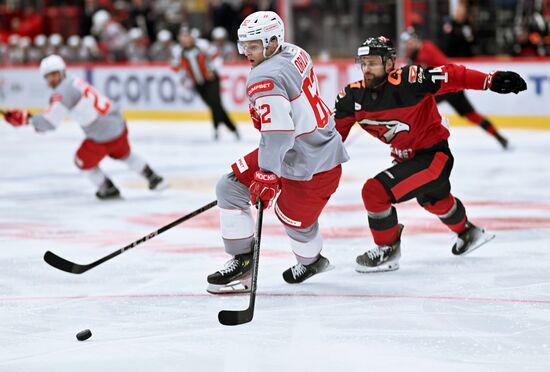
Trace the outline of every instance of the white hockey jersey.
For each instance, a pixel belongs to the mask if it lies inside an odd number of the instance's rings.
[[[102,94],[93,88],[90,84],[79,78],[69,76],[62,81],[54,90],[50,98],[50,106],[41,114],[33,116],[30,121],[37,131],[46,131],[56,129],[58,125],[62,123],[66,116],[70,116],[74,120],[79,123],[85,133],[86,137],[96,142],[101,143],[108,142],[120,136],[123,132],[125,128],[125,122],[120,112],[118,105]]]
[[[251,70],[247,84],[248,96],[261,121],[261,139],[259,147],[259,165],[262,170],[272,172],[279,176],[289,179],[301,181],[310,180],[314,174],[326,171],[349,159],[340,135],[335,129],[335,123],[331,111],[319,95],[318,85],[311,58],[304,50],[295,45],[287,43],[283,45],[281,52],[265,60]]]

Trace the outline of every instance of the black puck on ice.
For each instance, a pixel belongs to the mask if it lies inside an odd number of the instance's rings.
[[[92,336],[92,334],[90,330],[88,329],[86,329],[82,331],[78,333],[77,333],[76,337],[79,341],[83,341],[86,340]]]

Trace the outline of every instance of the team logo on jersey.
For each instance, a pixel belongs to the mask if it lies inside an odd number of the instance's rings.
[[[272,90],[274,87],[274,83],[270,80],[265,80],[253,84],[249,87],[247,92],[249,97],[251,97],[255,94],[259,92]]]
[[[409,132],[411,127],[407,124],[397,120],[391,120],[385,121],[377,120],[363,119],[358,123],[363,126],[368,132],[389,144],[400,132]]]

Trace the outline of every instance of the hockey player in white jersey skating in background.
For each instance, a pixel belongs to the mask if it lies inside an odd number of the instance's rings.
[[[242,23],[238,31],[239,52],[245,55],[252,67],[247,83],[247,92],[250,102],[250,112],[255,126],[261,133],[260,147],[232,164],[232,172],[223,176],[217,184],[216,191],[220,215],[222,236],[226,252],[234,257],[226,264],[225,268],[208,276],[208,291],[212,293],[246,292],[250,290],[252,249],[254,240],[254,224],[250,204],[260,198],[267,209],[274,203],[276,196],[280,194],[274,205],[275,214],[283,224],[290,239],[290,244],[298,262],[283,273],[283,279],[288,283],[299,283],[329,268],[329,261],[321,255],[322,241],[319,231],[318,216],[339,184],[342,163],[348,160],[348,156],[337,131],[330,110],[320,97],[316,78],[310,56],[300,47],[284,42],[284,25],[276,12],[262,11],[249,15]]]
[[[128,136],[127,126],[118,106],[108,98],[97,91],[88,83],[78,78],[66,75],[66,66],[62,58],[57,55],[50,55],[42,60],[40,64],[40,73],[46,80],[49,87],[53,89],[49,106],[42,114],[30,116],[27,110],[10,110],[4,114],[5,120],[15,127],[31,124],[37,132],[42,132],[56,129],[68,114],[82,127],[86,137],[77,151],[75,157],[75,163],[90,179],[98,188],[96,195],[99,199],[111,199],[120,197],[120,192],[110,179],[103,172],[99,166],[100,161],[107,156],[124,162],[127,166],[147,179],[151,190],[157,190],[167,186],[162,177],[153,171],[145,161],[131,151]]]

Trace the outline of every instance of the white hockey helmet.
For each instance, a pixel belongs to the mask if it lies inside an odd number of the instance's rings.
[[[51,46],[56,46],[54,47],[61,46],[63,43],[63,38],[60,34],[56,33],[49,35],[48,41]]]
[[[81,40],[80,36],[76,35],[71,35],[67,40],[67,45],[71,47],[76,48],[80,46]]]
[[[109,12],[103,9],[101,9],[94,13],[92,17],[92,31],[95,33],[100,33],[103,28],[109,21],[111,18]]]
[[[94,37],[90,35],[86,35],[82,40],[82,45],[86,48],[90,49],[93,48],[97,48],[97,43]]]
[[[136,27],[135,28],[131,28],[128,33],[129,38],[131,41],[135,41],[142,38],[143,36],[143,32],[140,28]]]
[[[66,68],[66,65],[63,59],[58,55],[53,54],[49,56],[42,59],[40,63],[40,67],[39,68],[41,76],[45,77],[49,73],[58,71],[61,72],[65,72]]]
[[[163,29],[157,33],[157,40],[161,42],[166,42],[172,39],[172,35],[169,30]]]
[[[265,51],[268,48],[270,40],[275,37],[277,40],[279,46],[282,46],[284,42],[284,25],[280,17],[275,12],[269,11],[259,11],[248,15],[241,24],[238,30],[238,48],[240,54],[244,54],[244,49],[241,44],[242,42],[256,40],[261,40]]]
[[[227,32],[225,28],[221,27],[218,26],[213,29],[211,33],[211,36],[213,40],[226,39],[227,37]]]
[[[47,37],[43,34],[38,34],[40,35],[35,36],[34,41],[34,45],[38,47],[42,47],[46,45],[47,41]]]

